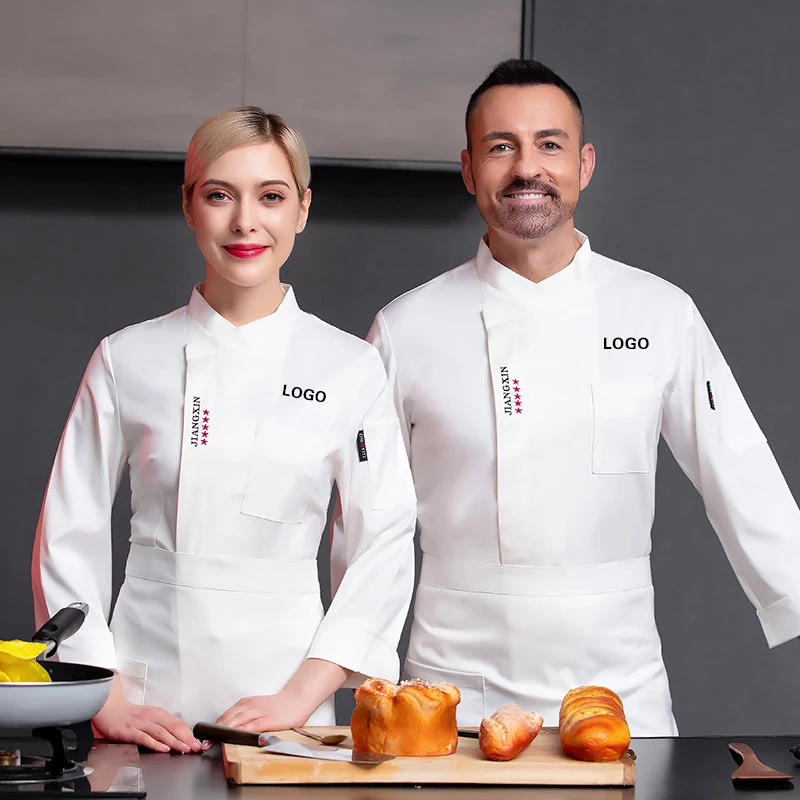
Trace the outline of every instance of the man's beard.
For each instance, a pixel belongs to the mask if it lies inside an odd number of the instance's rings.
[[[574,215],[578,203],[565,203],[558,190],[544,182],[536,180],[527,181],[518,178],[505,187],[497,196],[498,205],[493,209],[495,219],[489,224],[519,239],[537,239],[545,236],[560,226]],[[538,192],[548,194],[551,199],[542,205],[527,205],[515,202],[506,196],[512,192]]]

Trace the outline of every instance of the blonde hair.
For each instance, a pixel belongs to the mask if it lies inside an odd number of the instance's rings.
[[[194,185],[209,165],[225,153],[235,148],[249,145],[272,142],[280,147],[287,159],[301,200],[310,183],[311,172],[307,148],[300,134],[279,115],[267,113],[257,106],[244,106],[222,112],[203,121],[192,136],[185,161],[183,191],[186,202],[190,201]]]

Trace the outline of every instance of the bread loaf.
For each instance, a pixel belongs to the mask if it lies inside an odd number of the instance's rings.
[[[613,761],[620,757],[630,745],[630,733],[619,696],[608,688],[597,686],[584,686],[570,690],[563,699],[560,711],[559,730],[562,747],[567,754],[574,758],[586,761]]]
[[[450,684],[431,684],[418,680],[407,681],[397,685],[382,679],[367,679],[355,692],[356,707],[351,717],[351,734],[355,749],[398,756],[434,756],[451,754],[456,750],[458,741],[456,707],[461,698],[458,688]]]
[[[535,712],[523,712],[517,705],[507,704],[500,707],[489,719],[482,719],[479,736],[479,747],[486,758],[496,761],[507,761],[516,757],[532,743],[544,723],[542,716]]]

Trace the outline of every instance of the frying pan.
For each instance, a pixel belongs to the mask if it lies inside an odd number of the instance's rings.
[[[91,719],[100,709],[108,698],[116,672],[112,669],[66,662],[43,661],[41,665],[51,675],[52,683],[16,683],[6,682],[0,683],[0,726],[24,728],[71,725]],[[61,642],[74,634],[85,620],[89,607],[84,603],[74,603],[59,611],[34,634],[32,641],[44,642],[47,646],[41,657],[45,658],[53,655]]]

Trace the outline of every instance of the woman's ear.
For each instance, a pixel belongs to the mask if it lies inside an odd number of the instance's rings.
[[[306,189],[301,200],[298,217],[298,223],[296,227],[296,233],[299,234],[304,230],[307,222],[311,201],[312,193],[310,189]]]
[[[194,229],[193,219],[191,205],[191,197],[187,192],[185,185],[182,185],[182,209],[187,223],[190,228]]]

